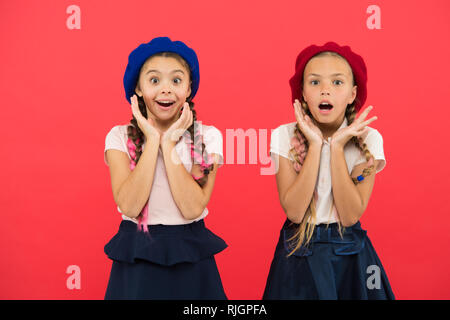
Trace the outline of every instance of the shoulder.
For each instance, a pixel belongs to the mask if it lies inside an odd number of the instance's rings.
[[[105,163],[108,165],[108,162],[106,156],[106,150],[112,149],[121,151],[125,153],[130,157],[128,151],[127,144],[128,136],[127,129],[130,124],[124,125],[117,125],[111,128],[107,135],[105,139],[104,158]]]
[[[122,125],[117,125],[111,128],[107,135],[108,136],[114,136],[127,137],[128,135],[128,127],[132,124],[126,124]]]
[[[108,149],[117,149],[125,152],[126,148],[126,144],[128,139],[128,128],[131,124],[126,124],[124,125],[117,125],[111,128],[110,130],[107,134],[105,140],[105,150]]]
[[[222,154],[224,152],[222,151],[223,145],[223,137],[221,132],[219,129],[212,125],[206,125],[200,122],[196,123],[199,127],[199,129],[203,137],[203,141],[208,151],[209,152]]]
[[[203,136],[203,142],[205,145],[206,151],[210,154],[217,154],[219,157],[218,162],[219,168],[224,164],[223,157],[223,137],[221,131],[212,125],[206,125],[201,123],[197,123],[200,127],[201,132]]]
[[[294,135],[296,124],[296,122],[290,122],[292,123],[283,124],[274,129],[271,134],[270,147],[270,152],[280,155],[287,158],[291,159],[289,152],[291,148],[291,139]]]
[[[295,128],[296,126],[296,122],[292,122],[290,123],[282,124],[277,127],[278,128],[273,129],[271,135],[272,139],[275,138],[288,138],[293,136],[294,134]]]
[[[363,143],[366,144],[367,148],[373,156],[377,163],[376,169],[376,173],[380,172],[386,165],[386,159],[384,151],[383,142],[383,138],[380,132],[376,129],[370,127],[366,127],[369,129],[365,135],[361,136]],[[354,166],[361,164],[366,162],[365,156],[359,152],[355,152],[355,158],[358,159],[354,162]]]
[[[196,123],[199,127],[201,133],[202,133],[205,143],[222,143],[223,137],[221,132],[219,129],[212,125],[206,125],[202,123]]]
[[[207,125],[200,122],[196,122],[196,126],[197,124],[201,130],[202,130],[203,134],[210,134],[214,133],[217,134],[221,134],[220,130],[214,126],[212,125]]]
[[[381,134],[377,129],[369,127],[367,127],[368,129],[367,133],[365,135],[361,136],[363,143],[367,143],[366,144],[369,149],[377,149],[383,146],[383,138]]]

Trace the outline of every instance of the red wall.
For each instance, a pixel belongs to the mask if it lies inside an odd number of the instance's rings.
[[[358,0],[336,1],[258,1],[251,4],[244,1],[172,1],[176,6],[163,1],[0,1],[1,48],[0,53],[1,138],[2,136],[0,200],[2,212],[0,227],[0,299],[103,299],[111,265],[102,248],[116,231],[121,220],[112,196],[108,167],[103,162],[104,138],[113,125],[128,123],[132,115],[124,96],[122,80],[129,52],[139,44],[163,35],[185,42],[196,50],[200,61],[201,83],[195,101],[199,119],[220,129],[226,138],[226,129],[272,129],[284,123],[295,121],[288,84],[298,52],[306,46],[331,41],[349,45],[364,57],[368,67],[368,105],[372,104],[378,119],[371,125],[383,135],[387,167],[377,176],[371,200],[362,220],[387,272],[396,297],[400,299],[450,299],[449,254],[450,205],[448,200],[449,156],[449,58],[450,1],[372,1]],[[248,164],[227,164],[219,170],[206,224],[227,241],[230,247],[216,257],[229,299],[260,299],[280,229],[285,217],[279,204],[274,175],[260,175],[261,163]],[[368,6],[377,4],[381,11],[381,29],[370,30],[366,25]],[[66,270],[71,264],[81,268],[81,289],[68,289]],[[71,14],[65,11],[72,4],[81,9],[81,29],[68,29],[66,21]]]

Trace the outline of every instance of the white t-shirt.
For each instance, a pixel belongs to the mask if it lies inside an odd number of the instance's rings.
[[[161,148],[159,148],[158,155],[153,182],[149,198],[148,215],[148,224],[163,224],[167,225],[186,224],[203,219],[209,213],[206,207],[201,215],[198,219],[190,220],[185,219],[173,199],[166,171]],[[213,126],[204,125],[198,122],[200,132],[203,134],[203,142],[208,154],[217,154],[220,156],[219,167],[223,166],[223,140],[221,132]],[[109,149],[115,149],[124,152],[131,159],[127,149],[127,142],[128,138],[127,131],[128,124],[124,125],[118,125],[112,128],[107,135],[105,141],[104,160],[107,166],[106,151]],[[192,167],[192,162],[189,147],[184,136],[182,136],[181,140],[176,144],[175,149],[187,171],[190,172]],[[123,214],[122,219],[131,221],[138,223],[137,219],[131,218]],[[117,207],[119,213],[122,213],[119,207]],[[145,150],[145,142],[142,149]]]
[[[338,222],[336,207],[333,200],[331,177],[330,137],[324,141],[321,152],[320,164],[318,177],[315,189],[315,192],[318,198],[316,204],[316,224]],[[291,139],[294,135],[296,122],[281,125],[272,132],[271,137],[271,145],[270,150],[271,154],[278,154],[294,162],[294,158],[288,153],[292,147],[290,143]],[[380,133],[376,129],[366,126],[370,129],[367,134],[363,139],[375,160],[381,160],[376,169],[377,174],[385,167],[386,163],[383,147],[383,139]],[[349,174],[350,175],[354,167],[359,164],[366,162],[365,158],[357,147],[351,142],[344,147],[344,154]],[[345,118],[339,129],[348,125],[347,119]]]

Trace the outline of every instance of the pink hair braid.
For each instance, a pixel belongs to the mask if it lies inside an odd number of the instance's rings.
[[[144,207],[138,217],[138,231],[142,230],[147,233],[148,233],[148,199]],[[136,146],[133,141],[129,138],[128,137],[127,145],[129,153],[131,158],[130,165],[130,169],[133,170],[136,166]],[[139,143],[139,137],[135,142]]]

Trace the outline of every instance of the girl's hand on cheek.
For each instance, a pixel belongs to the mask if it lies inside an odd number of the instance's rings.
[[[144,116],[143,116],[139,109],[138,105],[138,101],[136,95],[133,95],[130,100],[131,100],[131,106],[132,112],[134,116],[137,121],[139,127],[144,134],[147,140],[152,139],[156,141],[160,141],[160,134],[159,130],[155,127],[155,125],[153,121],[149,116],[147,120]]]
[[[304,134],[310,145],[315,144],[322,145],[323,141],[323,135],[320,129],[315,125],[310,117],[306,115],[302,108],[299,101],[296,99],[294,103],[295,114],[298,125],[303,134]]]
[[[346,127],[340,129],[334,133],[331,139],[331,145],[337,147],[343,148],[350,139],[355,136],[359,138],[363,135],[368,132],[369,129],[366,126],[377,119],[376,115],[368,120],[365,120],[368,114],[373,108],[372,106],[368,106],[354,122],[350,125]]]
[[[179,119],[171,125],[167,131],[162,135],[161,140],[161,144],[170,143],[176,143],[186,130],[192,125],[193,121],[193,114],[187,102],[184,102],[182,109],[182,113]]]

